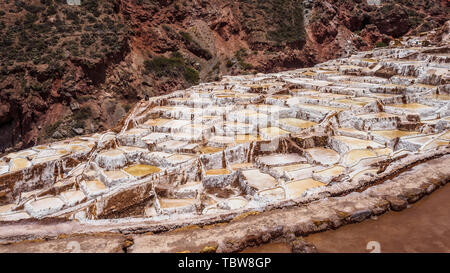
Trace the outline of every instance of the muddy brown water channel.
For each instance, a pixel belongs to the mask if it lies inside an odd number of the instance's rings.
[[[306,241],[313,244],[317,247],[318,252],[325,253],[367,253],[371,252],[420,253],[450,253],[450,201],[450,186],[445,186],[432,194],[425,197],[405,210],[398,212],[391,211],[376,218],[370,219],[361,223],[346,225],[341,227],[336,230],[331,230],[320,233],[312,234],[305,238]],[[290,253],[290,247],[288,243],[272,243],[268,244],[246,248],[242,253]]]

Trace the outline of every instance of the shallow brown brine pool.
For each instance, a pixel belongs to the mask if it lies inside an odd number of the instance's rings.
[[[173,199],[165,198],[161,198],[159,199],[160,207],[163,208],[169,208],[184,207],[194,205],[196,201],[196,199]]]
[[[230,174],[230,171],[226,169],[210,169],[205,172],[206,175],[225,175]]]
[[[319,187],[325,186],[327,184],[322,183],[311,178],[307,178],[309,179],[305,179],[292,182],[286,184],[287,191],[290,197],[292,198],[296,198],[301,197],[304,192],[309,189]]]
[[[155,166],[139,164],[125,168],[124,171],[135,177],[140,177],[145,176],[151,174],[157,173],[161,171],[161,169]]]

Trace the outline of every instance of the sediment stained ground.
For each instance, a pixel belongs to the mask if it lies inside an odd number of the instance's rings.
[[[398,212],[391,211],[378,217],[360,223],[343,226],[339,229],[313,234],[305,238],[307,242],[314,244],[320,253],[365,253],[373,251],[373,248],[367,248],[368,243],[373,241],[380,243],[380,251],[390,253],[448,253],[450,248],[450,213],[447,209],[450,205],[450,186],[446,186],[436,191],[432,196],[427,196],[416,203],[411,205],[408,209]],[[242,253],[290,253],[291,249],[288,243],[280,242],[261,245],[256,247],[246,248]]]
[[[450,208],[450,186],[445,186],[434,193],[430,196],[426,196],[420,201],[414,204],[409,208],[400,212],[391,211],[375,219],[371,219],[361,223],[348,225],[338,229],[310,235],[305,239],[316,246],[319,252],[371,252],[365,248],[370,241],[375,241],[380,243],[380,252],[421,253],[439,252],[448,253],[450,250],[450,211],[446,208]]]

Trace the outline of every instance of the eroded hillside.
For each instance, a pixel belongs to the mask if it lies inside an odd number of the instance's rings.
[[[128,111],[134,102],[146,96],[160,95],[178,89],[182,89],[199,82],[219,80],[222,76],[263,72],[273,72],[307,66],[362,50],[385,46],[394,39],[406,34],[417,34],[442,25],[448,18],[448,1],[380,1],[381,5],[370,5],[364,0],[340,1],[261,0],[243,1],[205,0],[201,1],[143,0],[83,0],[81,6],[68,6],[64,0],[40,0],[20,1],[6,0],[0,3],[0,60],[0,149],[23,148],[52,140],[66,138],[110,128]]]

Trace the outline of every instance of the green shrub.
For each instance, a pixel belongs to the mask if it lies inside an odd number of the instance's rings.
[[[98,10],[98,4],[97,0],[83,0],[82,3],[82,7],[86,8],[89,12],[93,13],[95,17],[98,17],[100,14]]]
[[[131,109],[132,107],[130,104],[127,104],[123,105],[123,108],[127,114]]]
[[[145,68],[147,72],[151,72],[155,73],[155,75],[159,77],[168,76],[176,76],[184,67],[184,63],[182,59],[181,58],[173,57],[169,58],[163,57],[156,57],[151,60],[146,60],[144,63]]]
[[[382,41],[378,42],[374,45],[378,48],[385,47],[389,46],[387,44]]]
[[[180,53],[174,52],[170,58],[164,57],[165,56],[155,57],[151,60],[147,60],[144,62],[145,70],[145,74],[152,73],[159,77],[167,77],[174,78],[178,77],[183,76],[186,81],[192,84],[197,84],[199,80],[199,72],[189,65],[182,57]]]
[[[77,122],[86,120],[90,117],[92,116],[92,111],[90,107],[88,106],[84,106],[79,109],[73,114],[73,119]]]
[[[212,54],[206,49],[202,48],[192,37],[189,33],[181,31],[180,34],[185,44],[187,49],[197,56],[198,56],[207,60],[209,60],[212,58]]]
[[[91,45],[95,42],[95,38],[91,35],[87,33],[83,33],[81,37],[81,41],[80,42],[83,47],[87,47]]]
[[[46,136],[47,137],[51,137],[56,131],[62,123],[61,121],[58,121],[54,123],[45,127],[44,128],[44,132]]]
[[[235,53],[235,57],[242,69],[247,70],[249,70],[253,68],[253,66],[252,65],[245,62],[244,59],[244,58],[248,56],[248,53],[246,49],[245,48],[241,48]]]
[[[199,72],[196,70],[190,67],[186,67],[184,74],[184,77],[186,81],[192,84],[198,84],[200,78],[199,76]]]
[[[241,19],[244,29],[247,33],[258,32],[263,32],[267,41],[282,43],[297,43],[302,44],[306,39],[306,34],[304,26],[303,9],[302,1],[294,0],[273,0],[269,1],[259,0],[249,1],[239,0],[243,16]],[[258,39],[256,43],[265,42]]]

